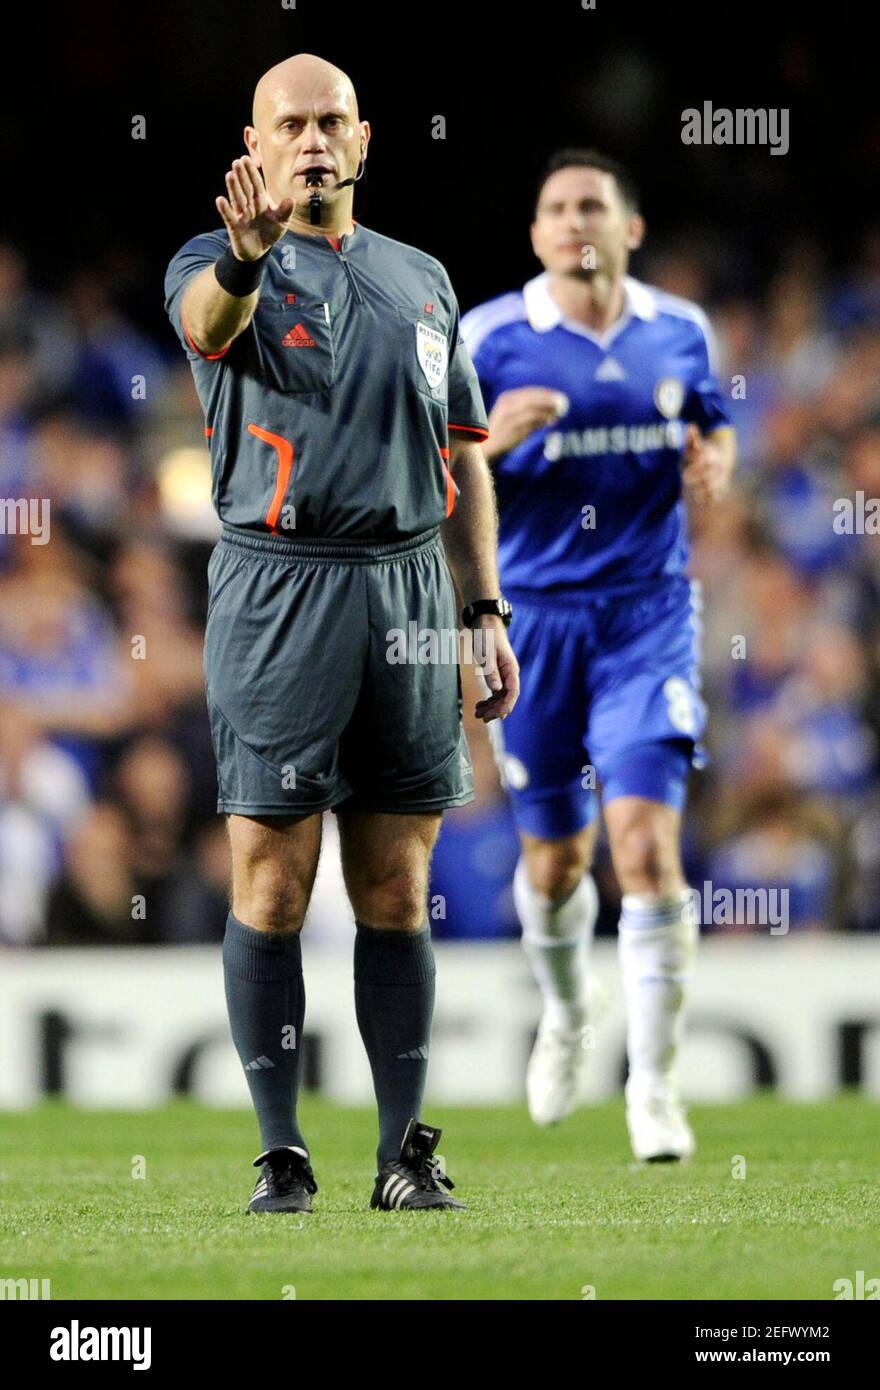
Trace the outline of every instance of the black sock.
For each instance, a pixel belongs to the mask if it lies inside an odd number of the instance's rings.
[[[398,1157],[406,1125],[412,1117],[418,1118],[425,1084],[434,1000],[435,969],[429,926],[414,933],[373,929],[357,922],[354,957],[356,1017],[371,1067],[379,1113],[380,1138],[378,1152],[379,1166]]]
[[[292,1145],[306,1147],[296,1116],[305,1003],[299,934],[266,934],[241,923],[229,912],[223,946],[225,989],[232,1037],[242,1063],[260,1125],[264,1149]]]

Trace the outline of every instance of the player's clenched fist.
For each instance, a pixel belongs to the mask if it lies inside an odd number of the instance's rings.
[[[214,202],[228,232],[232,251],[236,258],[243,261],[253,261],[263,255],[284,233],[294,205],[292,197],[286,197],[275,208],[271,206],[261,172],[250,155],[235,159],[225,179],[228,197],[218,196]]]
[[[728,490],[735,463],[732,433],[730,429],[722,429],[707,437],[703,437],[697,427],[693,424],[688,425],[684,451],[682,481],[687,494],[699,505],[719,500],[724,497]]]
[[[502,456],[537,430],[554,422],[568,411],[569,399],[561,392],[542,387],[523,387],[501,392],[488,418],[489,437],[484,446],[486,457],[491,460]]]

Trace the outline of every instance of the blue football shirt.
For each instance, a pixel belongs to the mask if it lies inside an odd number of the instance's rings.
[[[685,571],[689,555],[680,475],[686,424],[694,423],[705,433],[731,423],[714,374],[714,347],[707,319],[698,306],[626,277],[624,313],[603,335],[565,317],[549,293],[547,273],[530,280],[521,291],[505,294],[472,309],[461,319],[461,331],[478,376],[487,413],[505,390],[541,385],[564,393],[570,404],[565,416],[530,436],[496,463],[495,476],[500,515],[499,561],[504,592],[544,596],[581,589],[623,592]]]

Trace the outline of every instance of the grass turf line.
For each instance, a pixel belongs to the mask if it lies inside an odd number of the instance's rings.
[[[312,1216],[245,1216],[244,1209],[257,1173],[249,1165],[259,1146],[252,1116],[179,1101],[149,1112],[84,1112],[57,1102],[0,1118],[0,1278],[50,1278],[54,1299],[281,1299],[292,1285],[299,1300],[580,1300],[584,1286],[593,1286],[596,1299],[832,1299],[835,1279],[880,1276],[880,1200],[875,1179],[878,1105],[855,1094],[804,1106],[767,1097],[690,1112],[700,1147],[688,1165],[636,1166],[628,1151],[621,1103],[585,1107],[563,1126],[540,1131],[531,1124],[524,1107],[426,1110],[425,1119],[444,1128],[440,1147],[467,1213],[378,1213],[369,1211],[375,1140],[375,1114],[306,1098],[301,1113],[320,1189]],[[132,1161],[139,1154],[146,1160],[146,1179],[132,1179]],[[746,1160],[746,1178],[732,1177],[737,1155]]]

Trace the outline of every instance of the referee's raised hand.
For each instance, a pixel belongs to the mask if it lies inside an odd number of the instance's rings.
[[[235,160],[226,176],[228,197],[219,196],[214,202],[229,236],[229,247],[215,264],[194,275],[185,292],[180,315],[190,342],[201,354],[216,358],[223,355],[234,340],[251,322],[259,297],[260,278],[265,263],[261,260],[285,232],[294,204],[292,197],[286,197],[275,207],[271,206],[261,172],[250,155]]]
[[[255,261],[278,241],[285,231],[294,206],[294,200],[287,196],[275,207],[271,206],[260,169],[249,154],[235,160],[225,177],[228,197],[217,196],[215,204],[229,235],[231,249],[236,258],[242,261]]]

